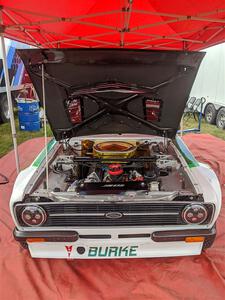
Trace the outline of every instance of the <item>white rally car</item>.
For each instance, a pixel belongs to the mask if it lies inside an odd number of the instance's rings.
[[[47,117],[55,138],[48,143],[48,173],[46,168],[45,150],[35,159],[31,166],[21,172],[15,183],[10,202],[11,213],[15,224],[14,237],[23,246],[28,248],[32,257],[59,258],[111,258],[156,257],[196,255],[212,245],[216,235],[216,222],[221,208],[221,192],[219,183],[215,174],[208,166],[200,163],[195,159],[181,139],[176,136],[183,110],[204,53],[171,51],[152,51],[109,49],[33,49],[18,51],[22,59],[39,96],[42,102],[42,68],[44,67],[45,88]]]

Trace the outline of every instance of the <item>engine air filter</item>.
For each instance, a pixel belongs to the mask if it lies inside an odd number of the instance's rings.
[[[130,142],[120,141],[108,141],[104,142],[96,142],[93,147],[93,153],[94,157],[103,158],[107,158],[105,159],[112,158],[128,158],[133,157],[136,151],[136,142],[128,141]]]

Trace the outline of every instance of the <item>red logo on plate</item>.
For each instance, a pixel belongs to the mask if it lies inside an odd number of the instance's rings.
[[[71,246],[65,246],[66,250],[68,254],[68,257],[69,259],[73,248],[72,244]]]

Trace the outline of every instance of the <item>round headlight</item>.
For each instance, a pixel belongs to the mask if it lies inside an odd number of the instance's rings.
[[[185,222],[189,224],[200,224],[204,222],[207,218],[208,216],[208,212],[206,208],[203,205],[199,204],[191,204],[187,206],[186,206],[183,211],[182,213],[182,217]]]
[[[29,226],[39,226],[43,224],[46,221],[47,217],[45,210],[41,207],[37,206],[27,206],[22,210],[21,214],[21,218],[24,223]]]

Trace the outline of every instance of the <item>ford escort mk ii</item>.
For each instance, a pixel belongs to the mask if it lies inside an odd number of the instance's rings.
[[[46,100],[46,114],[54,137],[29,167],[20,173],[15,183],[10,202],[11,213],[15,223],[14,237],[24,247],[28,248],[32,257],[84,259],[97,258],[167,257],[172,256],[197,255],[212,245],[216,235],[216,221],[220,212],[221,200],[220,185],[214,172],[210,167],[197,161],[182,140],[176,134],[185,105],[204,53],[200,52],[124,50],[114,49],[33,49],[18,51],[30,76],[41,102],[44,88]]]

